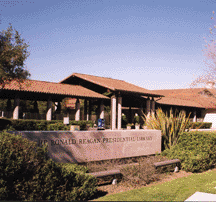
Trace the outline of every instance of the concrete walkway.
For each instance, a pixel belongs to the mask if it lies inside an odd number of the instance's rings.
[[[195,192],[194,194],[184,201],[216,201],[216,194],[212,194],[201,192]]]

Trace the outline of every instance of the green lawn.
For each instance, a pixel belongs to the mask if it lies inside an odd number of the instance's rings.
[[[201,192],[216,194],[216,171],[207,171],[207,172],[199,174],[194,174],[190,176],[177,179],[158,185],[157,185],[150,187],[144,187],[140,189],[138,189],[116,194],[103,197],[96,199],[99,201],[184,201],[196,192],[198,191]]]

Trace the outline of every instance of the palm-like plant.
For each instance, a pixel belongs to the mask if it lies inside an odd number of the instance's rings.
[[[173,113],[171,108],[169,116],[162,111],[162,109],[157,109],[156,112],[156,114],[152,114],[149,116],[144,115],[145,117],[145,123],[147,127],[147,128],[152,129],[161,130],[163,143],[165,149],[170,148],[174,145],[178,143],[178,141],[179,137],[182,132],[185,132],[186,128],[187,127],[189,123],[189,119],[190,115],[186,118],[186,114],[182,111],[180,112],[178,116],[176,116],[176,113]]]

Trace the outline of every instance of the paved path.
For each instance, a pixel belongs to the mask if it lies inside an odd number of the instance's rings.
[[[216,194],[212,194],[201,192],[195,192],[194,194],[184,201],[216,201]]]

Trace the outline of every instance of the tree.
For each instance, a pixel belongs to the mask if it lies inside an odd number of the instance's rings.
[[[216,79],[216,42],[215,37],[216,31],[215,33],[216,26],[216,22],[214,16],[215,12],[213,10],[213,15],[211,18],[211,20],[213,20],[212,26],[209,28],[210,32],[210,36],[204,41],[206,42],[205,49],[203,50],[205,58],[204,62],[205,64],[208,68],[206,69],[206,73],[200,76],[194,81],[193,80],[192,86],[202,83],[206,84],[207,83],[211,83],[211,82],[215,83]]]
[[[0,88],[3,89],[5,85],[9,83],[13,80],[15,79],[21,82],[25,79],[27,79],[30,75],[30,74],[26,68],[24,63],[28,56],[29,56],[29,52],[27,50],[28,46],[21,37],[17,30],[13,29],[11,23],[5,32],[5,30],[4,30],[0,32]]]

